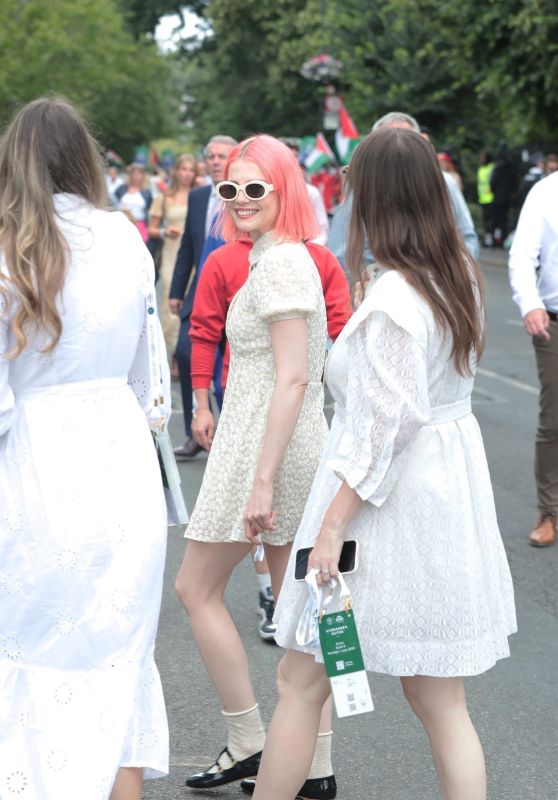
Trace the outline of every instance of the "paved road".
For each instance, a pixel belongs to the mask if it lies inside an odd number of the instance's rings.
[[[558,547],[541,551],[527,546],[525,539],[536,514],[532,469],[537,403],[537,381],[530,341],[524,333],[509,292],[504,258],[499,253],[488,253],[482,258],[488,297],[488,340],[474,395],[474,408],[484,435],[502,533],[514,577],[520,630],[511,640],[512,657],[500,663],[487,674],[467,681],[469,707],[486,751],[490,800],[558,800],[558,696],[556,676],[558,669]],[[341,800],[434,800],[440,797],[425,735],[402,698],[398,679],[372,674],[370,678],[376,709],[372,714],[335,722],[334,761]],[[170,529],[166,578],[157,655],[167,702],[171,734],[171,769],[169,779],[146,783],[145,796],[148,800],[198,798],[205,794],[184,788],[184,777],[211,762],[225,743],[224,728],[216,699],[198,657],[186,618],[174,596],[173,581],[183,555],[184,539]],[[265,721],[270,718],[274,703],[274,670],[281,653],[276,647],[259,641],[256,610],[257,588],[251,565],[247,561],[239,567],[228,590],[228,602],[246,645]],[[205,455],[181,468],[187,503],[192,509],[203,474]],[[228,800],[243,796],[236,784],[212,792],[211,797]],[[181,442],[180,414],[172,420],[172,437]]]

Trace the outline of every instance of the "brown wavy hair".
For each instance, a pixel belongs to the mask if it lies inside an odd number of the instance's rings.
[[[365,282],[367,278],[363,257],[366,241],[378,264],[398,271],[429,305],[439,326],[452,336],[452,357],[457,370],[463,375],[471,375],[471,358],[480,359],[484,346],[483,282],[476,263],[469,254],[457,229],[446,184],[432,146],[417,133],[403,129],[383,128],[371,134],[358,146],[352,159],[347,178],[353,199],[347,254],[347,262],[355,280]]]
[[[7,274],[0,273],[0,293],[7,307],[6,314],[12,302],[15,312],[10,325],[17,344],[5,357],[15,358],[25,349],[31,335],[39,330],[45,331],[49,340],[43,352],[51,352],[56,346],[62,333],[62,324],[57,302],[64,285],[67,268],[68,248],[55,220],[54,196],[57,192],[78,195],[99,208],[107,205],[103,160],[97,144],[80,114],[71,104],[60,98],[41,98],[26,105],[14,117],[0,140],[0,250],[7,265]]]

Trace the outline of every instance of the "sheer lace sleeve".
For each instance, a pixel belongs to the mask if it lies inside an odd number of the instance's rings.
[[[9,361],[4,357],[9,348],[8,342],[9,330],[9,323],[7,302],[0,292],[0,437],[9,429],[12,422],[15,405],[14,393],[9,384]]]
[[[161,365],[161,393],[165,400],[165,404],[162,410],[164,416],[169,417],[171,410],[170,372],[166,355],[166,348],[156,309],[154,279],[154,267],[152,258],[140,238],[141,247],[138,251],[138,266],[141,276],[140,282],[142,311],[144,315],[142,328],[133,363],[128,375],[128,382],[147,416],[152,411],[151,375],[151,355],[149,349],[147,330],[147,299],[151,294],[156,317],[155,326],[159,358]]]
[[[337,453],[327,464],[364,500],[379,507],[385,501],[396,482],[405,462],[406,454],[421,428],[430,418],[426,357],[423,347],[411,333],[398,325],[384,312],[374,311],[360,323],[347,340],[349,351],[349,367],[347,393],[347,415]]]
[[[252,276],[252,284],[257,310],[261,318],[267,322],[271,322],[294,318],[306,318],[316,310],[316,297],[310,269],[313,266],[304,259],[304,252],[300,253],[297,246],[287,244],[278,246],[268,251],[258,264]]]

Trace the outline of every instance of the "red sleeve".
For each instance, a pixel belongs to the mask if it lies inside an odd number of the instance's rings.
[[[223,276],[218,260],[212,252],[204,263],[196,290],[191,318],[190,338],[192,342],[191,368],[192,388],[209,388],[212,382],[215,360],[215,351],[221,340],[225,326],[227,310],[228,307]]]
[[[350,297],[350,288],[342,268],[335,256],[325,247],[311,243],[307,243],[307,247],[315,263],[321,278],[326,309],[328,332],[331,339],[335,340],[345,325],[352,313]]]

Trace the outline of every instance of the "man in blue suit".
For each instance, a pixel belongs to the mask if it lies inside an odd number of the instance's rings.
[[[229,136],[219,135],[211,137],[206,149],[206,159],[212,184],[193,190],[189,196],[185,227],[178,253],[169,295],[169,304],[171,312],[180,316],[181,320],[180,332],[176,348],[176,356],[180,377],[186,437],[185,443],[174,451],[178,458],[191,458],[202,450],[192,436],[191,425],[193,408],[192,401],[192,388],[190,372],[191,352],[190,331],[190,320],[205,242],[210,232],[213,222],[221,207],[221,202],[215,191],[215,185],[224,178],[224,167],[229,154],[237,142]]]

